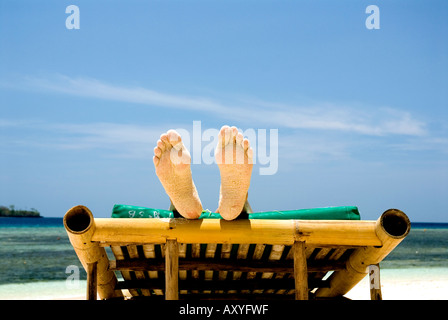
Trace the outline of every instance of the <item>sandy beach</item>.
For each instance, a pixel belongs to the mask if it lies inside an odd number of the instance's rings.
[[[448,300],[448,269],[444,268],[430,268],[426,269],[385,269],[381,271],[381,284],[383,300]],[[67,288],[65,281],[52,281],[48,282],[41,282],[22,284],[8,284],[0,286],[0,300],[81,300],[85,299],[86,286],[84,281],[79,281],[79,288]],[[370,300],[369,283],[367,276],[361,281],[345,296],[353,300]]]
[[[381,287],[383,300],[448,300],[448,276],[447,269],[443,268],[430,268],[426,269],[406,269],[402,270],[396,269],[385,269],[381,271]],[[365,277],[362,281],[357,284],[350,292],[346,294],[346,297],[355,300],[370,300],[369,283],[368,277]]]

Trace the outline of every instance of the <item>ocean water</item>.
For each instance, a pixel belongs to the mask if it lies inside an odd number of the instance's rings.
[[[62,218],[0,218],[0,285],[5,284],[55,280],[62,280],[67,278],[66,267],[70,265],[77,265],[82,269],[81,265],[70,243],[62,222]],[[86,278],[86,274],[81,272],[80,276]]]
[[[0,299],[23,299],[60,297],[74,295],[84,295],[86,274],[79,261],[70,243],[63,225],[62,218],[0,218]],[[401,276],[407,275],[431,274],[433,270],[440,274],[440,270],[445,270],[448,275],[448,224],[436,224],[414,223],[408,236],[381,263],[381,268],[388,274],[395,272]],[[73,282],[67,282],[68,277],[74,274],[71,270],[67,270],[67,266],[76,266],[79,270],[80,285],[73,287]]]
[[[381,268],[405,269],[420,268],[448,268],[448,223],[415,223],[411,225],[411,230],[407,237],[381,262]]]

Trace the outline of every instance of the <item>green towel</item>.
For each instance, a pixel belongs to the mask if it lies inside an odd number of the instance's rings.
[[[360,215],[357,207],[353,206],[342,206],[338,207],[332,207],[305,209],[280,211],[259,212],[248,214],[248,219],[281,219],[286,220],[290,219],[309,220],[360,220]],[[129,205],[115,204],[112,213],[112,218],[176,218],[180,217],[177,213],[169,210],[157,209]],[[199,218],[200,219],[221,219],[220,213],[215,213],[208,210],[204,210]]]

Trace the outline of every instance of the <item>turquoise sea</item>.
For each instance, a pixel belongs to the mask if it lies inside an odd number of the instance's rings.
[[[67,278],[73,274],[71,270],[67,270],[67,266],[78,266],[80,280],[86,280],[86,274],[79,261],[69,241],[63,225],[62,218],[6,218],[0,217],[0,299],[43,298],[48,298],[68,295],[85,295],[85,281],[80,281],[77,287],[67,286]],[[429,272],[433,270],[448,269],[448,223],[413,223],[410,234],[403,241],[381,264],[382,269],[396,270],[402,273],[425,269]]]

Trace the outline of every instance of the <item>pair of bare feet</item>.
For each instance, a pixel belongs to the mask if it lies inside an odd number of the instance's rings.
[[[225,220],[233,220],[240,214],[247,203],[247,197],[253,164],[253,151],[248,140],[243,138],[242,134],[238,132],[237,127],[222,126],[218,136],[218,144],[215,150],[215,158],[220,171],[221,179],[219,202],[217,211]],[[202,204],[193,180],[190,166],[191,160],[190,153],[185,147],[179,134],[174,130],[170,130],[160,136],[154,151],[153,159],[156,173],[158,177],[176,210],[184,217],[190,219],[197,219],[202,212]]]

